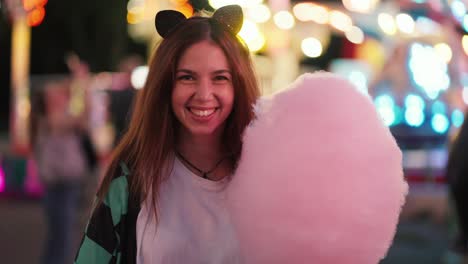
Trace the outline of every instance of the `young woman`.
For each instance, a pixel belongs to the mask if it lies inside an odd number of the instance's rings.
[[[259,96],[259,92],[248,49],[236,35],[242,26],[242,9],[238,6],[227,6],[217,10],[211,18],[201,17],[185,18],[180,12],[165,10],[156,15],[156,29],[163,38],[152,59],[146,84],[138,96],[129,129],[115,150],[111,164],[98,192],[98,200],[76,258],[77,263],[240,263],[236,241],[224,203],[224,189],[238,162],[242,146],[242,134],[245,127],[254,119],[253,105]]]

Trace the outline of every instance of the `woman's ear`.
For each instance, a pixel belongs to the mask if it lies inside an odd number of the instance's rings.
[[[186,17],[180,12],[173,10],[165,10],[158,12],[155,17],[155,26],[157,31],[162,38],[166,38],[173,29],[180,23],[185,20],[186,20]]]

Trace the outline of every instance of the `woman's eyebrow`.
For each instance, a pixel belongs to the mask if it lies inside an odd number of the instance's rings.
[[[231,74],[231,71],[226,69],[223,69],[219,70],[213,71],[214,74],[218,74],[225,73]]]
[[[183,72],[181,73],[195,74],[195,72],[188,69],[180,69],[176,70],[176,73]]]

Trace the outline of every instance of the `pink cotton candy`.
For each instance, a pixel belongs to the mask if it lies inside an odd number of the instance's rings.
[[[360,92],[346,80],[327,73],[304,74],[288,88],[270,97],[261,99],[256,105],[257,119],[246,129],[242,156],[232,181],[228,188],[228,199],[234,225],[246,263],[259,264],[268,263],[377,264],[385,255],[394,237],[401,207],[404,203],[407,187],[402,170],[402,154],[389,130],[380,119],[370,98]]]

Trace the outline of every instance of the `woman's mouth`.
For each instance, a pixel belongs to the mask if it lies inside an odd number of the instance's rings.
[[[187,109],[194,115],[198,117],[208,117],[214,114],[218,108],[200,109],[192,108],[188,107]]]

